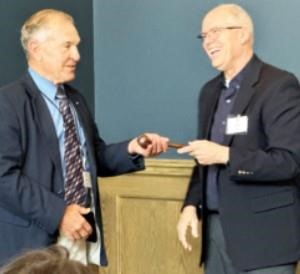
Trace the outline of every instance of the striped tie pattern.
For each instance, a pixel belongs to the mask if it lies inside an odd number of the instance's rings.
[[[64,150],[65,172],[65,200],[68,205],[71,204],[85,205],[87,194],[87,190],[84,186],[82,173],[83,169],[82,161],[80,151],[80,144],[76,130],[74,118],[70,108],[69,102],[64,90],[60,85],[57,91],[56,97],[59,101],[59,110],[61,114],[63,119],[64,133]]]

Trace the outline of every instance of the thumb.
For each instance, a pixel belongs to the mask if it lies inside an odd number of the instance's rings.
[[[90,208],[80,207],[79,209],[79,213],[83,215],[87,214],[92,210]]]

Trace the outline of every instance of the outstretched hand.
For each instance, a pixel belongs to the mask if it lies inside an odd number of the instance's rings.
[[[167,151],[168,147],[169,138],[161,136],[157,134],[153,133],[146,133],[142,136],[146,136],[147,140],[147,144],[144,145],[140,143],[138,139],[139,137],[135,138],[129,142],[128,147],[128,152],[131,154],[138,154],[147,157],[156,156],[162,153]]]
[[[178,153],[181,154],[187,153],[191,156],[195,158],[199,164],[204,165],[222,164],[226,164],[229,160],[229,147],[221,145],[211,141],[205,140],[197,140],[195,141],[189,142],[189,144],[188,145],[177,150]]]

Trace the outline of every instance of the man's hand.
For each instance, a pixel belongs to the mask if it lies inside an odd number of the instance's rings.
[[[198,238],[199,236],[199,223],[196,212],[196,207],[194,206],[186,206],[183,210],[180,217],[179,221],[177,225],[177,231],[179,240],[183,246],[186,250],[190,251],[192,250],[192,246],[187,242],[187,231],[190,226],[191,230],[191,233],[194,238]]]
[[[83,239],[87,239],[88,237],[92,232],[92,228],[90,225],[83,216],[85,214],[89,213],[90,209],[89,208],[85,208],[75,204],[73,204],[66,207],[65,212],[61,221],[60,226],[60,232],[68,238],[73,241]]]
[[[167,152],[169,139],[167,138],[154,133],[145,133],[144,136],[145,134],[148,140],[149,138],[149,144],[144,148],[139,144],[137,138],[135,138],[129,142],[128,147],[128,152],[131,154],[138,154],[147,157],[152,156],[156,156],[163,152]]]
[[[229,160],[229,147],[221,145],[218,144],[210,141],[204,140],[197,140],[191,142],[186,146],[182,148],[177,150],[177,152],[181,154],[186,153],[193,157],[197,160],[199,164],[204,165],[222,164],[226,164]]]

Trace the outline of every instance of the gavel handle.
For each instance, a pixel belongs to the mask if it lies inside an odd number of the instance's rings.
[[[169,142],[168,145],[169,148],[173,148],[177,149],[181,148],[185,146],[184,144],[175,143]]]
[[[143,148],[145,149],[152,143],[150,139],[146,136],[148,135],[143,134],[141,135],[137,138],[137,140],[138,144]],[[178,149],[185,146],[184,144],[175,143],[169,142],[168,144],[168,148],[173,148]]]

